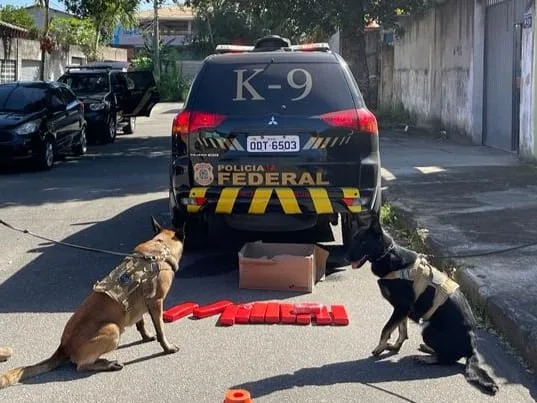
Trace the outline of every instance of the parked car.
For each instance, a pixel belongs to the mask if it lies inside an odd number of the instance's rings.
[[[186,241],[193,247],[206,245],[209,221],[216,215],[223,216],[228,225],[239,230],[270,231],[291,231],[342,223],[344,245],[348,246],[363,215],[372,211],[379,212],[381,201],[381,175],[377,119],[366,106],[357,84],[345,60],[325,43],[300,45],[291,45],[287,40],[276,35],[259,39],[254,46],[218,45],[215,53],[205,59],[191,87],[182,111],[177,114],[172,124],[172,145],[169,175],[169,201],[171,217],[176,227],[186,223],[188,236]]]
[[[0,155],[3,161],[15,162],[21,160],[31,160],[37,168],[47,170],[53,167],[54,162],[58,155],[66,154],[83,155],[87,151],[86,124],[84,117],[84,108],[82,104],[68,87],[62,84],[54,82],[33,81],[31,82],[17,82],[0,85]]]
[[[66,71],[57,81],[67,84],[84,104],[85,108],[85,117],[88,123],[88,139],[93,142],[111,143],[115,141],[118,128],[125,134],[131,134],[135,132],[136,116],[149,116],[154,105],[159,102],[159,95],[153,75],[151,71],[129,71],[127,62],[96,62],[81,66],[69,66]]]

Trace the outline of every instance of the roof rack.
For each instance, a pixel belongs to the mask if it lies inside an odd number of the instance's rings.
[[[70,65],[66,66],[66,71],[68,72],[71,70],[104,70],[108,71],[113,70],[118,70],[127,71],[131,66],[131,62],[111,61],[109,62],[105,61],[103,62],[93,62],[83,65]]]

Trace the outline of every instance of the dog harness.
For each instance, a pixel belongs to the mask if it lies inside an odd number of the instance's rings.
[[[426,289],[429,285],[435,289],[435,293],[432,305],[428,311],[421,317],[425,320],[429,320],[439,307],[444,304],[449,297],[459,288],[459,285],[445,274],[433,266],[429,264],[424,255],[419,254],[413,266],[389,273],[382,279],[401,279],[408,280],[413,282],[413,288],[416,301]]]
[[[178,268],[177,261],[172,257],[169,249],[166,245],[162,243],[161,253],[157,256],[147,255],[137,253],[127,257],[103,279],[94,283],[93,291],[104,293],[121,304],[125,312],[127,312],[137,306],[141,302],[146,299],[154,297],[156,293],[157,280],[160,269],[159,261],[167,261],[170,265],[175,273]]]

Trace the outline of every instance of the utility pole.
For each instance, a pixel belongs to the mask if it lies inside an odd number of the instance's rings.
[[[158,18],[159,0],[153,0],[154,6],[153,34],[153,68],[156,81],[160,79],[160,65],[159,32],[159,23]]]
[[[48,34],[49,28],[49,0],[45,0],[39,2],[44,8],[45,15],[44,26],[43,39],[46,39]],[[41,52],[40,75],[40,80],[44,81],[45,77],[46,54],[47,54],[42,42],[41,47]]]

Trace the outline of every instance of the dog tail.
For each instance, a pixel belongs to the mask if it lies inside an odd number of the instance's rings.
[[[468,358],[466,364],[465,373],[465,377],[467,381],[473,384],[486,393],[491,395],[495,395],[498,391],[498,386],[489,374],[482,368],[480,364],[479,359],[475,351],[474,351],[473,355]]]
[[[47,359],[34,365],[11,369],[0,376],[0,389],[3,389],[15,384],[25,379],[44,373],[51,371],[59,367],[63,364],[67,362],[68,358],[63,352],[62,347],[59,347],[53,355]]]

